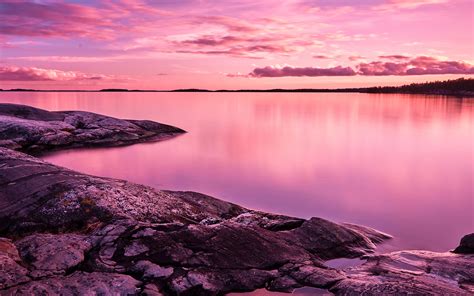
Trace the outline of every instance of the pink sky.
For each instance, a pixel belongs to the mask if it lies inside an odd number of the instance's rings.
[[[0,7],[0,89],[27,87],[41,89],[96,89],[108,87],[151,89],[199,88],[219,89],[258,88],[346,87],[397,84],[462,77],[474,74],[474,37],[473,0],[268,0],[264,1],[246,0],[209,1],[205,0],[122,1],[18,1],[2,0]]]

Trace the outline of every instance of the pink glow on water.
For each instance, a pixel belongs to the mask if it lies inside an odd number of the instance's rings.
[[[474,230],[473,179],[473,154],[474,100],[412,95],[339,94],[211,93],[0,93],[0,101],[27,104],[51,110],[86,110],[123,118],[149,119],[174,125],[187,130],[187,134],[165,142],[106,149],[91,149],[60,152],[46,156],[46,160],[69,168],[95,175],[119,178],[167,189],[199,191],[255,209],[303,217],[318,216],[334,220],[368,225],[394,235],[396,248],[414,248],[434,250],[447,250],[456,246],[461,236]]]

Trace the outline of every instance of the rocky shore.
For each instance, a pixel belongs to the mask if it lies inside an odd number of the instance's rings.
[[[27,106],[11,104],[0,104],[0,146],[29,153],[42,152],[60,149],[84,147],[108,147],[161,140],[184,133],[182,129],[167,125],[145,120],[124,120],[88,112],[76,111],[52,112]]]
[[[379,255],[373,254],[377,244],[389,239],[388,235],[367,227],[344,223],[335,223],[319,218],[303,219],[255,211],[199,193],[159,190],[121,180],[91,176],[56,166],[24,153],[39,153],[55,149],[95,146],[114,146],[163,139],[182,133],[180,129],[149,121],[123,120],[85,112],[50,112],[25,106],[0,104],[0,295],[214,295],[265,288],[269,290],[289,292],[298,287],[316,287],[338,295],[389,295],[418,294],[467,295],[474,293],[474,234],[466,236],[455,252],[439,253],[424,251],[405,251]],[[325,262],[337,258],[361,258],[366,261],[362,265],[341,270],[328,267]]]

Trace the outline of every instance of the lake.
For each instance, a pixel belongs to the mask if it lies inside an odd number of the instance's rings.
[[[84,110],[127,119],[149,119],[186,129],[188,133],[167,141],[116,148],[69,150],[42,156],[49,162],[86,173],[123,179],[165,189],[198,191],[254,209],[307,218],[317,216],[340,222],[350,222],[370,226],[393,235],[394,239],[381,250],[416,249],[446,251],[456,246],[463,235],[474,231],[474,99],[464,99],[417,95],[333,93],[106,93],[2,92],[0,102],[24,104],[51,110]]]

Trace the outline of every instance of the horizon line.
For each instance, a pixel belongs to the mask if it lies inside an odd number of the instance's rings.
[[[309,93],[313,92],[326,93],[334,92],[363,93],[372,92],[376,93],[385,92],[410,92],[421,91],[425,93],[436,92],[435,94],[447,94],[445,93],[438,93],[441,91],[453,93],[460,92],[466,92],[472,96],[474,91],[474,78],[467,78],[463,77],[458,79],[435,81],[429,81],[421,83],[414,83],[397,86],[384,86],[362,87],[336,88],[299,88],[289,89],[281,88],[259,89],[217,89],[217,90],[193,88],[183,88],[167,90],[151,89],[138,89],[116,88],[107,88],[92,90],[68,89],[61,90],[55,89],[47,89],[43,90],[39,89],[20,88],[8,89],[0,89],[1,92],[291,92],[305,92]],[[473,86],[465,85],[465,82],[469,83],[473,83]],[[451,87],[446,88],[447,85]]]

